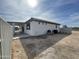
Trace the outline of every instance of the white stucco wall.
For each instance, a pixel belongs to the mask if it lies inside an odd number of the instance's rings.
[[[51,31],[56,29],[56,25],[54,24],[46,23],[48,24],[41,22],[40,21],[40,25],[38,21],[33,21],[31,22],[30,23],[30,30],[26,30],[26,24],[25,27],[25,33],[28,33],[29,35],[36,36],[44,34],[48,33],[47,32],[47,30],[51,30]],[[59,29],[59,24],[57,27],[58,31]]]

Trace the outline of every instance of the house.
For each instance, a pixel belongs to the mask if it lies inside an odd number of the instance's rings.
[[[16,25],[20,26],[21,32],[23,32],[28,34],[32,36],[36,36],[45,34],[49,31],[54,32],[55,31],[59,32],[60,28],[60,24],[58,23],[53,22],[49,21],[36,18],[31,18],[25,22],[7,22],[9,23],[13,25],[13,26]]]
[[[46,34],[48,30],[52,31],[56,30],[59,31],[59,28],[60,24],[48,21],[35,18],[33,18],[29,19],[26,23],[25,21],[24,32],[30,35],[34,35],[34,36]]]
[[[12,24],[13,30],[14,35],[16,33],[21,33],[19,32],[24,33],[24,28],[25,22],[17,22],[11,21],[13,22],[10,21],[8,22],[11,26]]]

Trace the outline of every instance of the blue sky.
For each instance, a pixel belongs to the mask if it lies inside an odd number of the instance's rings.
[[[69,26],[79,26],[79,0],[37,0],[38,3],[36,7],[33,8],[30,6],[29,5],[27,2],[27,0],[0,0],[0,15],[2,18],[3,16],[5,20],[8,21],[26,21],[28,18],[33,17],[40,18],[56,22],[63,24],[65,24]]]

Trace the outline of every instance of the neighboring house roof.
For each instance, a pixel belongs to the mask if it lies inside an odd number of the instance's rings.
[[[32,18],[27,21],[25,22],[27,23],[31,21],[35,21],[44,22],[52,24],[54,24],[61,25],[58,23],[54,22],[41,19],[36,18]]]
[[[29,19],[25,22],[18,22],[10,21],[7,23],[27,23],[31,21],[35,21],[44,22],[52,24],[61,25],[58,23],[54,22],[41,19],[35,18],[31,18]]]
[[[18,22],[10,21],[6,21],[9,23],[26,23],[24,22]]]

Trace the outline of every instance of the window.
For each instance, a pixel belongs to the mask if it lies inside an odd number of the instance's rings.
[[[15,27],[15,31],[19,30],[19,27]]]
[[[29,30],[30,30],[30,24],[29,22],[26,26],[26,29]]]

